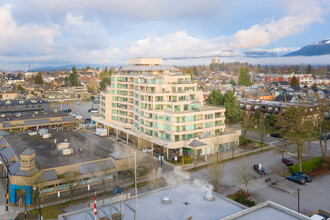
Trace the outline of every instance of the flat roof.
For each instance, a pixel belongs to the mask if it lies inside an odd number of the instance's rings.
[[[217,193],[213,193],[214,199],[210,201],[204,199],[206,192],[204,187],[189,183],[178,186],[164,189],[163,189],[138,196],[138,219],[149,220],[184,220],[190,217],[193,219],[204,220],[218,220],[222,218],[244,210],[246,207],[231,200]],[[63,219],[72,220],[85,219],[85,213],[82,211],[75,211],[71,214],[65,214]],[[125,219],[134,219],[134,214],[128,207],[124,205],[124,213]],[[136,201],[134,198],[124,202],[134,209],[136,209]],[[167,197],[171,200],[170,204],[163,204],[161,201],[163,197]],[[109,213],[109,208],[105,206],[103,210]],[[100,211],[100,218],[105,215]],[[118,203],[114,205],[119,208],[120,204]]]
[[[224,220],[238,220],[236,219],[243,220],[252,220],[275,219],[296,220],[307,220],[311,219],[307,216],[285,207],[270,201],[266,201],[257,205],[224,218]]]
[[[0,123],[4,123],[8,121],[28,120],[32,120],[49,118],[56,117],[62,117],[69,116],[69,114],[62,112],[58,111],[60,112],[54,113],[56,112],[38,112],[38,114],[35,114],[32,112],[22,114],[20,117],[17,117],[13,114],[5,114],[5,117],[1,117],[0,119]]]
[[[40,135],[33,136],[29,136],[28,133],[18,133],[9,135],[4,137],[19,159],[19,155],[27,148],[29,148],[35,152],[36,156],[35,161],[37,166],[45,168],[51,168],[73,164],[92,161],[98,159],[109,158],[109,154],[122,149],[123,146],[107,138],[103,138],[95,135],[94,133],[81,131],[68,131],[60,129],[58,132],[55,130],[49,130],[49,133],[51,133],[52,137],[48,139],[43,139]],[[70,144],[69,147],[73,149],[73,154],[69,156],[64,156],[61,151],[56,148],[54,144],[55,138],[57,143],[64,142],[66,138]],[[81,147],[83,150],[79,151]]]

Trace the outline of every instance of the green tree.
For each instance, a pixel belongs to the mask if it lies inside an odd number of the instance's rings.
[[[71,73],[68,78],[69,86],[80,86],[79,77],[77,70],[75,66],[73,66],[71,72]]]
[[[220,89],[216,89],[218,90],[213,90],[209,95],[206,100],[207,103],[212,105],[216,105],[219,106],[224,105],[224,98],[222,94]]]
[[[247,86],[251,86],[252,84],[250,76],[248,72],[248,68],[240,68],[239,73],[239,79],[238,84],[241,85]]]
[[[196,66],[193,66],[193,75],[198,76],[198,72]]]
[[[18,84],[17,86],[17,90],[23,91],[24,89],[21,84]]]
[[[303,88],[307,88],[309,87],[305,84]]]
[[[230,83],[235,86],[236,84],[236,82],[233,78],[232,80],[231,78]]]
[[[106,86],[111,84],[111,78],[109,77],[105,77],[101,80],[100,85],[100,90],[102,91],[106,90]]]
[[[43,82],[43,78],[41,72],[40,72],[36,75],[35,80],[35,84],[41,85],[45,82]]]
[[[229,123],[236,123],[240,121],[242,117],[242,113],[240,108],[237,104],[237,97],[235,97],[234,92],[230,90],[231,91],[226,92],[226,93],[224,96],[224,105],[226,109],[225,115],[228,122]]]
[[[299,86],[299,83],[296,77],[294,75],[291,80],[290,86]]]
[[[314,70],[313,66],[310,64],[308,64],[306,68],[306,73],[309,74],[313,74]]]

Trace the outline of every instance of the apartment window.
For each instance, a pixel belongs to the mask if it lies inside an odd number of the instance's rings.
[[[167,140],[171,140],[171,135],[166,133],[165,134],[165,139]]]
[[[163,130],[164,128],[164,124],[160,124],[158,125],[159,127],[158,126],[159,130]]]
[[[153,117],[154,120],[158,120],[158,115],[156,114],[154,114]]]
[[[172,110],[172,105],[166,105],[166,110]]]
[[[184,106],[184,111],[188,111],[189,109],[189,105],[187,104],[185,105]]]
[[[181,106],[179,105],[175,105],[175,112],[180,112],[181,110]]]
[[[41,193],[42,194],[46,194],[52,192],[54,192],[55,188],[54,185],[50,185],[52,186],[48,186],[41,188],[43,189]]]
[[[169,116],[165,116],[165,121],[170,122],[171,122],[171,117]]]
[[[158,129],[158,123],[153,123],[153,128]]]
[[[175,117],[175,121],[176,123],[180,123],[180,117]]]
[[[158,137],[158,132],[154,131],[154,132],[153,136],[156,137]]]
[[[162,79],[158,79],[157,82],[157,84],[163,84],[163,80]]]
[[[208,122],[210,123],[205,123],[205,128],[208,128],[213,127],[213,122]]]
[[[165,130],[167,131],[171,131],[171,126],[167,124],[165,124]]]
[[[175,132],[180,132],[180,126],[175,126]]]
[[[164,116],[163,115],[159,115],[159,120],[164,120]]]
[[[221,116],[221,112],[217,112],[216,114],[215,112],[215,118],[220,118]]]
[[[213,114],[206,114],[205,116],[205,120],[212,119],[213,119]]]
[[[175,135],[175,141],[180,141],[180,135]]]
[[[221,121],[215,121],[215,126],[221,126]]]

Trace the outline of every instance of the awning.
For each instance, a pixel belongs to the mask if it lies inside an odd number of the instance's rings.
[[[206,146],[208,145],[196,139],[195,139],[188,144],[191,148],[192,149],[200,149],[208,147]]]

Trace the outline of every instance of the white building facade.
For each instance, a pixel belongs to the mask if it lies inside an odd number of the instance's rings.
[[[191,81],[190,75],[184,75],[180,70],[173,66],[162,65],[162,59],[156,58],[136,58],[130,60],[129,65],[121,69],[112,75],[111,80],[111,85],[108,85],[106,92],[101,92],[100,117],[91,118],[99,125],[102,125],[107,128],[116,130],[118,138],[118,131],[126,133],[128,140],[128,135],[144,139],[154,144],[164,147],[167,151],[167,157],[169,154],[169,150],[173,150],[181,156],[184,148],[196,150],[196,153],[200,156],[211,154],[215,152],[219,149],[223,151],[238,146],[240,131],[227,131],[225,123],[225,107],[219,107],[207,106],[203,104],[203,91],[197,89],[197,84]],[[198,140],[199,146],[191,146],[192,140]]]

